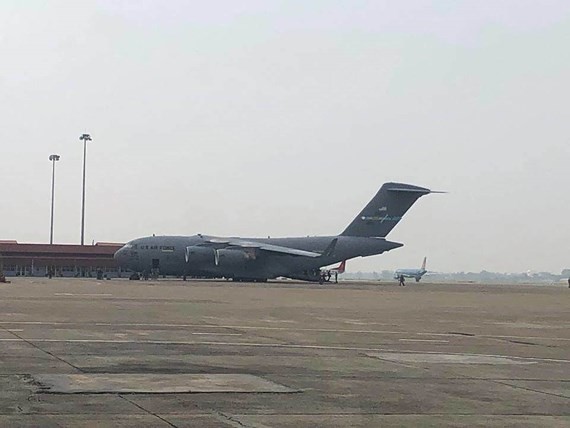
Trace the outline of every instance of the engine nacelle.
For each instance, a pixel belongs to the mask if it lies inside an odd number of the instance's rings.
[[[195,265],[208,264],[214,265],[216,258],[214,249],[206,247],[196,246],[188,246],[185,250],[185,257],[186,263]]]
[[[215,256],[216,265],[223,268],[234,267],[240,267],[245,265],[248,261],[252,260],[252,256],[247,252],[242,250],[234,249],[221,249],[215,251]]]

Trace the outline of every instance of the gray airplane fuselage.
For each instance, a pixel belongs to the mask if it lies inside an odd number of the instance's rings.
[[[307,258],[284,254],[258,254],[249,256],[241,249],[229,249],[216,260],[214,249],[209,247],[203,247],[203,254],[194,260],[187,258],[186,249],[198,247],[214,237],[201,235],[191,236],[153,236],[140,238],[131,241],[116,253],[115,258],[120,265],[136,272],[149,272],[157,268],[161,275],[209,277],[222,277],[238,279],[268,279],[282,276],[308,280],[318,280],[318,271],[321,267],[356,257],[375,255],[403,246],[403,244],[376,237],[328,236],[289,238],[244,238],[249,242],[255,242],[294,248],[323,254],[335,239],[334,253],[313,258]],[[224,258],[229,256],[232,260],[226,263]]]

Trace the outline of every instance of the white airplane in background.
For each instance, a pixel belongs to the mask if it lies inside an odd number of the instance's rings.
[[[323,282],[330,282],[331,277],[334,276],[334,284],[338,283],[338,276],[339,274],[343,274],[345,271],[346,264],[346,260],[345,260],[340,263],[340,265],[334,268],[328,269],[321,269],[321,277]]]
[[[400,269],[396,270],[394,275],[394,279],[399,279],[401,276],[409,278],[415,278],[416,282],[420,281],[423,275],[427,273],[426,267],[427,257],[424,257],[423,262],[420,269]]]

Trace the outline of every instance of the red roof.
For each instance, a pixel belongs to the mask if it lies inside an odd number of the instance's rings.
[[[46,244],[21,244],[14,241],[0,241],[0,253],[6,256],[12,254],[29,254],[33,253],[37,255],[51,255],[55,254],[59,255],[82,256],[92,256],[94,255],[111,256],[125,244],[117,243],[98,243],[94,245],[86,245],[56,244],[52,245]]]

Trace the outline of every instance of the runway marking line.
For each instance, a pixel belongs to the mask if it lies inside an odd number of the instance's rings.
[[[58,322],[28,321],[0,321],[0,325],[81,325],[85,324],[97,326],[120,327],[120,326],[133,327],[181,327],[179,328],[193,327],[219,329],[265,330],[290,331],[299,331],[331,333],[368,334],[397,334],[404,335],[433,336],[452,337],[469,339],[470,338],[501,338],[524,339],[533,339],[563,341],[570,341],[570,338],[530,336],[504,335],[485,335],[463,336],[451,333],[419,332],[376,330],[329,329],[323,328],[303,328],[260,326],[222,325],[206,324],[179,324],[167,323],[163,324],[155,323],[106,323],[98,322],[90,323]]]
[[[191,332],[186,334],[194,335],[198,335],[217,336],[243,336],[243,333],[218,333],[200,332]]]
[[[110,294],[83,294],[65,293],[54,293],[55,296],[64,296],[69,297],[67,296],[78,297],[111,297],[114,295]]]
[[[218,342],[170,341],[146,340],[143,341],[131,340],[80,339],[34,339],[30,338],[22,339],[4,339],[0,338],[0,342],[15,342],[19,341],[45,343],[81,343],[138,344],[161,345],[181,345],[204,346],[266,347],[271,348],[306,349],[336,350],[347,351],[364,351],[368,352],[372,351],[390,353],[402,353],[417,354],[421,352],[410,350],[387,349],[381,348],[353,347],[318,345],[305,345],[274,343],[223,342]],[[532,357],[524,357],[505,355],[488,354],[466,353],[454,353],[435,351],[422,351],[421,354],[451,355],[507,358],[534,361],[565,363],[570,363],[570,360]]]

